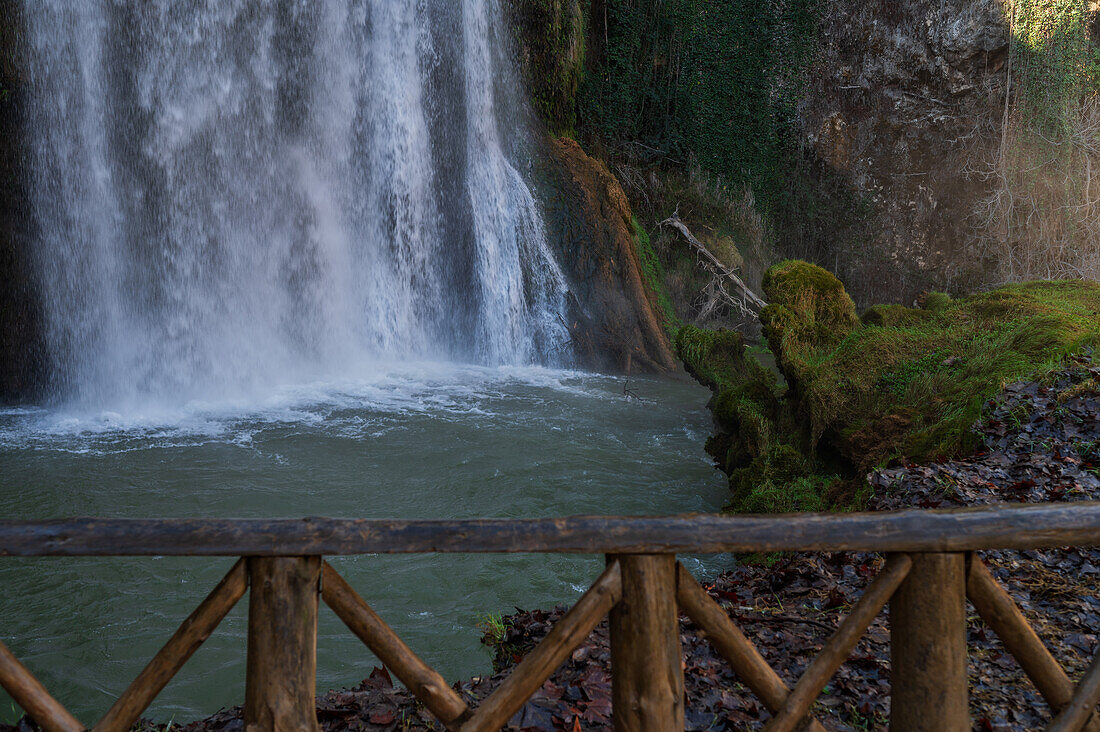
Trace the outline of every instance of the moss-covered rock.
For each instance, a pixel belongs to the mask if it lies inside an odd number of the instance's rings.
[[[711,331],[685,324],[677,333],[674,343],[676,351],[689,373],[704,385],[716,391],[747,380],[749,367],[745,352],[745,339],[739,332],[723,329]]]
[[[666,273],[663,265],[653,246],[650,236],[636,216],[632,216],[632,224],[635,248],[637,252],[642,278],[647,288],[653,295],[656,312],[667,334],[674,335],[681,323],[671,300],[666,283]]]
[[[772,447],[765,453],[753,459],[748,467],[735,470],[730,472],[730,487],[733,495],[729,508],[736,513],[784,513],[802,511],[820,511],[824,506],[824,489],[832,479],[813,474],[802,452],[791,446],[780,444]]]
[[[678,367],[663,322],[661,297],[644,275],[646,262],[641,261],[634,220],[628,200],[618,182],[603,163],[587,155],[578,143],[568,138],[547,139],[546,154],[538,158],[546,201],[545,218],[548,236],[572,287],[567,318],[575,352],[582,367],[627,373],[672,371]]]
[[[941,312],[949,306],[953,300],[951,296],[947,293],[931,291],[923,293],[918,300],[920,307],[924,310],[935,313]]]
[[[915,326],[926,320],[931,315],[927,311],[896,305],[874,305],[867,309],[860,317],[861,323],[866,326],[889,327],[893,328]]]
[[[772,267],[766,272],[762,282],[765,298],[769,304],[761,316],[765,334],[774,351],[793,366],[800,365],[812,358],[813,351],[834,346],[846,337],[858,324],[854,303],[839,280],[832,274],[818,266],[798,260],[787,260]]]
[[[783,389],[776,374],[764,366],[746,350],[743,336],[736,331],[724,330],[710,331],[686,324],[677,333],[675,348],[690,374],[713,391],[709,406],[717,433],[707,442],[706,449],[723,471],[731,473],[768,454],[774,447],[779,426],[786,423],[782,410],[781,396]]]
[[[983,403],[1005,383],[1056,367],[1066,355],[1100,344],[1100,283],[1081,281],[1035,282],[1011,285],[957,300],[931,293],[924,298],[923,307],[875,306],[859,319],[841,283],[825,270],[802,262],[782,262],[764,276],[764,291],[771,304],[760,314],[767,340],[788,387],[784,390],[761,376],[742,341],[725,333],[683,329],[675,344],[690,373],[714,391],[710,406],[718,432],[707,444],[719,467],[729,475],[734,510],[783,510],[814,505],[807,491],[845,505],[857,501],[859,479],[870,468],[898,455],[918,459],[959,453],[974,445],[970,431]],[[837,490],[836,475],[848,479],[845,490]]]
[[[730,236],[718,236],[704,233],[699,237],[709,252],[728,269],[733,270],[739,269],[744,263],[744,259],[733,240]]]

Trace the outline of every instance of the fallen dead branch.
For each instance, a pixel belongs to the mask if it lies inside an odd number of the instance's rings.
[[[707,298],[696,320],[702,322],[720,305],[727,305],[747,316],[758,317],[759,312],[767,305],[766,301],[750,289],[741,278],[719,260],[695,237],[687,226],[679,217],[677,207],[672,216],[660,222],[658,226],[671,226],[680,232],[699,257],[699,262],[713,277],[704,289],[704,294]],[[726,285],[732,286],[736,295],[730,292]]]

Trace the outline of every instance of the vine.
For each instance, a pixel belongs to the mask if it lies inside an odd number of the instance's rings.
[[[587,4],[579,0],[507,0],[506,7],[520,43],[520,60],[524,76],[530,89],[532,104],[553,135],[575,137],[577,91],[584,77],[585,61],[585,12]]]
[[[1013,82],[1016,86],[1017,112],[1031,130],[1055,141],[1064,140],[1072,134],[1074,116],[1082,97],[1095,92],[1100,75],[1100,59],[1086,35],[1086,8],[1083,0],[1015,0],[1010,10],[1013,35],[1012,52]]]
[[[683,161],[693,158],[709,172],[737,185],[750,185],[766,209],[775,209],[785,194],[793,161],[799,157],[795,107],[803,92],[805,71],[815,47],[819,0],[773,0],[761,3],[703,0],[606,0],[607,25],[597,18],[589,20],[603,48],[582,85],[578,102],[582,131],[610,143],[639,142],[666,157]]]

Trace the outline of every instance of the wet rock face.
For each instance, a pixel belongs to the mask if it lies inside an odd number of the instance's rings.
[[[527,85],[531,104],[553,134],[564,134],[572,131],[576,124],[576,95],[584,72],[585,40],[585,11],[580,0],[505,0],[503,6],[514,32],[515,50],[521,74]]]
[[[633,237],[631,210],[621,186],[604,164],[586,155],[576,142],[565,138],[548,140],[543,173],[547,209],[546,222],[549,238],[570,281],[569,325],[580,366],[626,373],[673,371],[678,367],[667,338],[655,315],[655,296],[644,283]]]
[[[0,0],[0,402],[13,402],[33,397],[44,376],[42,336],[36,295],[30,271],[29,203],[26,198],[20,163],[23,157],[20,114],[23,95],[23,74],[17,63],[17,46],[20,35],[19,3],[15,0]]]
[[[965,249],[976,223],[972,214],[978,202],[990,193],[987,179],[975,172],[988,166],[1003,108],[1009,40],[1005,10],[1000,0],[892,0],[880,2],[833,0],[823,5],[819,54],[810,72],[811,88],[800,109],[805,136],[819,157],[842,174],[874,205],[876,242],[894,262],[910,262],[917,280],[921,271],[940,281],[931,284],[941,288],[953,277],[965,277],[970,264]]]

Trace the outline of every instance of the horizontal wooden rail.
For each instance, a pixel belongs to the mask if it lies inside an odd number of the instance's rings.
[[[280,520],[176,519],[172,520],[70,519],[42,521],[0,521],[0,556],[238,556],[242,558],[117,701],[95,730],[126,730],[250,587],[244,728],[318,730],[315,701],[316,621],[322,598],[449,730],[492,732],[506,723],[605,616],[609,617],[614,729],[675,732],[684,728],[684,689],[678,609],[695,621],[738,676],[773,712],[767,731],[822,730],[811,714],[812,704],[885,604],[890,601],[891,677],[891,731],[969,730],[966,665],[966,595],[1058,714],[1048,730],[1096,730],[1100,685],[1100,654],[1075,685],[1044,646],[1011,597],[976,556],[965,554],[976,550],[1100,545],[1100,502],[985,507],[961,510],[755,516],[596,517],[520,520],[417,521],[324,519]],[[326,554],[484,552],[605,553],[609,568],[498,687],[479,703],[459,696],[439,674],[422,661],[339,575],[321,559]],[[887,564],[790,689],[723,609],[674,559],[677,552],[846,551],[890,552]],[[0,643],[0,683],[47,732],[72,732],[84,729]]]
[[[806,551],[957,552],[985,549],[1019,549],[1100,544],[1100,501],[955,509],[836,514],[744,515],[739,516],[691,515],[668,517],[576,517],[537,519],[435,520],[360,520],[315,518],[288,520],[244,519],[68,519],[37,521],[0,521],[0,556],[330,556],[378,553],[507,553],[516,552],[633,554]]]

